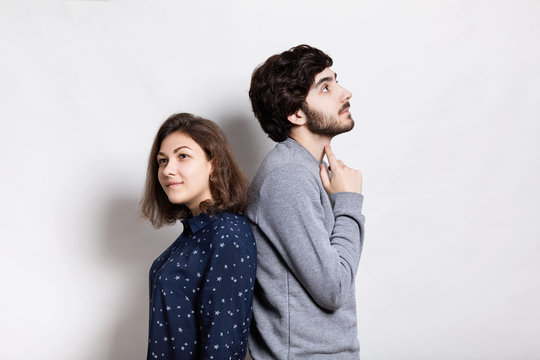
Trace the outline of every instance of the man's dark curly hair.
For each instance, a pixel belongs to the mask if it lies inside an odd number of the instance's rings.
[[[304,105],[306,97],[314,81],[316,75],[333,64],[332,59],[322,51],[307,45],[299,45],[279,54],[273,55],[264,63],[256,68],[252,75],[249,93],[253,111],[261,126],[271,139],[277,142],[283,141],[289,136],[292,124],[287,118],[298,110]]]

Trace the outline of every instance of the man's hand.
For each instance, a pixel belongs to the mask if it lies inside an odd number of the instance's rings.
[[[329,166],[331,173],[331,180],[327,169],[322,163],[320,166],[320,175],[324,188],[330,195],[338,192],[349,192],[362,193],[362,175],[360,171],[347,167],[341,160],[337,160],[329,144],[326,144],[324,150],[325,153],[329,162]]]

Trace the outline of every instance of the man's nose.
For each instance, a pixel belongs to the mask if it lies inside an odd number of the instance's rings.
[[[348,90],[342,87],[341,86],[342,90],[342,100],[343,102],[347,101],[352,97],[352,93]]]

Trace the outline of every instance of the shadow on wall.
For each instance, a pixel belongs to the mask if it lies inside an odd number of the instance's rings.
[[[236,159],[250,182],[253,178],[261,162],[274,145],[274,144],[263,131],[255,117],[238,112],[226,114],[220,118],[220,125],[227,137],[232,149],[234,155]]]
[[[252,115],[250,116],[240,112],[236,113],[230,113],[220,118],[220,125],[224,132],[231,146],[234,156],[250,182],[254,176],[262,160],[274,145],[274,144],[262,130],[256,118]],[[248,352],[246,360],[252,360]]]
[[[110,341],[110,350],[105,360],[141,359],[146,357],[148,333],[148,276],[148,272],[152,262],[181,233],[181,225],[156,230],[147,222],[138,219],[138,213],[139,199],[134,197],[111,198],[103,214],[102,258],[121,283],[122,292],[121,297],[117,302],[116,317],[108,337]]]

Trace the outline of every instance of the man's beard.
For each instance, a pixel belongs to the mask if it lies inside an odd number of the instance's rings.
[[[306,105],[302,107],[302,109],[306,116],[306,125],[311,132],[315,134],[332,137],[342,133],[350,131],[354,126],[354,121],[349,113],[349,117],[348,115],[349,122],[340,123],[338,117],[329,115],[311,109]],[[339,111],[339,114],[350,107],[349,102],[345,103]]]

